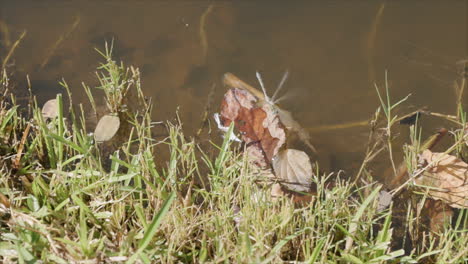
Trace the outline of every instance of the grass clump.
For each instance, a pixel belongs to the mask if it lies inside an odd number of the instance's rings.
[[[185,136],[179,121],[165,123],[169,136],[163,140],[154,140],[152,130],[155,124],[151,119],[152,106],[144,97],[141,90],[138,69],[117,64],[111,57],[111,48],[102,53],[105,62],[99,69],[100,88],[104,90],[108,112],[117,115],[123,124],[116,139],[110,143],[97,143],[87,127],[83,107],[73,107],[69,93],[70,109],[65,109],[62,95],[56,95],[58,118],[44,120],[39,108],[35,105],[30,118],[18,113],[14,100],[3,99],[0,108],[0,138],[2,142],[0,165],[0,258],[2,262],[39,263],[157,263],[192,262],[277,263],[283,261],[303,261],[307,263],[462,263],[466,261],[467,227],[466,209],[460,212],[441,234],[418,233],[412,223],[416,217],[412,208],[408,207],[402,222],[394,210],[395,204],[384,210],[378,210],[380,192],[384,189],[381,184],[369,182],[360,186],[361,181],[345,179],[338,174],[320,175],[318,170],[314,177],[317,193],[309,204],[299,206],[287,197],[272,198],[268,189],[259,185],[257,173],[237,146],[226,137],[219,146],[213,143],[211,150],[199,145],[196,141]],[[394,169],[390,130],[396,119],[391,114],[390,98],[385,104],[381,98],[387,120],[387,144]],[[409,247],[402,242],[410,231],[420,236],[420,241]],[[371,178],[368,168],[369,158],[358,173]],[[92,89],[84,86],[97,116]],[[7,87],[8,78],[4,72],[1,87]],[[167,161],[163,156],[161,149],[169,153]],[[139,102],[135,108],[128,100]],[[395,229],[403,229],[404,233],[396,233]],[[62,82],[65,90],[69,91],[67,84]]]

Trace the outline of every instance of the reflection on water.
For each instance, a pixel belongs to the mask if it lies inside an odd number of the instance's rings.
[[[368,72],[374,72],[378,85],[382,85],[385,69],[389,72],[392,98],[398,99],[412,93],[408,106],[415,108],[426,106],[437,112],[454,113],[454,95],[452,84],[458,73],[456,62],[466,58],[466,1],[412,1],[386,2],[371,46],[366,43],[377,13],[383,2],[367,1],[332,1],[328,2],[294,1],[286,3],[279,1],[80,1],[3,1],[0,18],[9,28],[9,37],[13,42],[24,29],[28,33],[15,53],[15,65],[19,71],[30,75],[33,90],[41,104],[54,95],[59,87],[57,82],[63,78],[68,82],[77,101],[86,101],[80,82],[96,84],[94,72],[100,58],[94,48],[103,49],[104,41],[114,41],[114,56],[141,69],[144,93],[155,101],[155,120],[171,119],[179,105],[181,118],[187,131],[197,131],[210,88],[216,84],[213,109],[217,109],[224,91],[221,81],[224,72],[232,72],[249,83],[256,85],[255,71],[261,71],[267,88],[274,87],[287,68],[291,74],[283,92],[291,97],[282,103],[306,127],[312,127],[350,122],[369,119],[379,103]],[[362,127],[336,131],[323,131],[312,134],[312,141],[319,151],[323,166],[337,168],[361,161],[367,129]],[[441,124],[429,121],[426,125],[430,128]]]

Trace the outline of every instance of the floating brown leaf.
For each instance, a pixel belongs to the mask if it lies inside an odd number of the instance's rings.
[[[235,126],[242,136],[242,140],[247,144],[248,148],[253,148],[249,152],[254,153],[254,162],[263,167],[271,162],[272,158],[276,155],[281,147],[285,143],[286,135],[283,126],[274,112],[266,106],[256,107],[257,98],[247,91],[242,89],[232,88],[225,95],[221,105],[221,117],[224,126],[229,126],[231,122],[235,122]],[[261,151],[263,158],[258,157]]]
[[[434,199],[438,200],[442,200],[452,207],[457,208],[468,208],[468,164],[456,157],[445,153],[434,153],[429,150],[425,150],[420,157],[423,164],[432,164],[423,174],[416,179],[417,184],[431,187],[428,191],[430,196]]]
[[[44,105],[42,109],[42,115],[44,119],[52,119],[58,116],[57,105],[57,100],[55,99],[50,99],[52,100],[48,100]]]
[[[278,154],[273,161],[273,167],[276,175],[288,189],[298,192],[309,192],[310,190],[312,179],[312,168],[309,157],[305,152],[293,149],[287,149],[278,153]]]
[[[99,121],[95,129],[94,136],[95,140],[98,142],[102,142],[110,140],[117,132],[119,130],[120,124],[120,120],[118,116],[112,115],[104,115]]]

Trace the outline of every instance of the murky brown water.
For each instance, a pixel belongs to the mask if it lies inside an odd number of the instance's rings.
[[[211,86],[216,85],[213,109],[217,110],[225,89],[220,81],[224,72],[231,72],[257,87],[255,71],[261,71],[268,90],[272,94],[284,71],[288,68],[290,75],[283,92],[291,97],[282,102],[284,108],[290,110],[306,128],[365,120],[371,116],[379,104],[372,80],[382,85],[385,70],[388,70],[392,97],[396,100],[412,92],[412,96],[403,108],[403,112],[424,106],[434,111],[453,114],[455,110],[453,82],[458,76],[456,62],[467,57],[467,1],[394,1],[385,3],[373,42],[370,37],[376,16],[383,3],[376,1],[291,1],[286,4],[282,1],[32,1],[2,1],[0,19],[8,26],[10,42],[14,42],[23,30],[27,30],[27,34],[14,55],[17,69],[30,75],[33,90],[42,103],[62,90],[56,81],[63,78],[69,83],[77,101],[86,101],[80,82],[96,85],[95,70],[100,58],[94,48],[103,49],[104,40],[115,40],[115,57],[141,69],[144,92],[155,101],[155,120],[172,119],[178,106],[187,131],[197,130]],[[318,149],[323,167],[344,168],[360,162],[367,137],[367,127],[312,133],[312,140]],[[200,20],[212,2],[212,9],[205,17],[206,47],[200,37]],[[430,118],[424,124],[428,135],[436,127],[447,124]],[[66,38],[53,50],[54,43],[67,32]],[[402,134],[401,141],[405,141],[406,134]]]

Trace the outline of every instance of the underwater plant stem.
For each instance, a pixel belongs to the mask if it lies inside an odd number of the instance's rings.
[[[368,68],[368,75],[369,81],[371,84],[375,82],[375,67],[374,63],[375,51],[375,44],[377,32],[378,27],[382,19],[383,13],[385,6],[385,2],[384,2],[380,4],[380,5],[372,24],[371,23],[371,28],[368,35],[366,43],[366,49]]]
[[[10,35],[9,30],[7,25],[4,21],[0,20],[0,33],[2,34],[3,42],[6,48],[11,46]]]
[[[458,86],[456,91],[457,99],[456,105],[457,109],[456,108],[457,116],[457,120],[460,121],[461,115],[461,111],[458,110],[461,109],[462,109],[463,103],[462,105],[462,101],[466,84],[466,77],[468,73],[466,68],[467,66],[467,62],[464,62],[464,69],[463,76],[461,80],[460,86],[456,85]]]
[[[361,121],[357,121],[345,123],[330,125],[326,125],[308,128],[307,127],[307,131],[312,132],[321,132],[333,130],[345,129],[357,127],[366,126],[368,125],[370,120],[365,120]]]
[[[21,41],[25,36],[27,31],[25,30],[20,36],[18,40],[13,44],[10,50],[7,55],[3,61],[2,65],[2,69],[5,69],[5,67],[7,63],[10,58]]]
[[[206,30],[206,21],[208,16],[211,12],[213,10],[214,4],[210,4],[200,17],[200,22],[199,33],[200,41],[202,49],[202,64],[206,63],[208,48],[208,42]]]
[[[196,137],[199,137],[206,126],[208,124],[209,124],[208,119],[212,103],[215,91],[216,84],[213,84],[208,95],[208,96],[204,111],[202,115],[201,123],[199,128],[196,134]]]
[[[55,51],[60,45],[76,28],[79,25],[80,21],[80,16],[77,16],[75,20],[70,29],[60,36],[57,41],[56,41],[52,47],[44,60],[40,66],[40,69],[43,69],[48,63],[50,59],[53,55]]]

